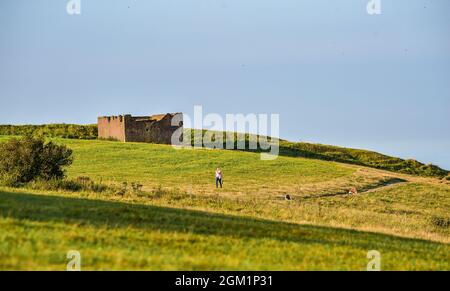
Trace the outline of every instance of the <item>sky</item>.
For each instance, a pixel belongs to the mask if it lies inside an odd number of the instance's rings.
[[[67,0],[0,0],[0,124],[95,123],[97,116],[122,114],[145,115],[167,112],[182,112],[191,115],[195,105],[202,105],[205,113],[276,113],[280,114],[280,137],[294,141],[307,141],[369,149],[404,158],[412,158],[450,169],[450,0],[381,0],[381,15],[369,15],[366,10],[367,0],[81,0],[81,15],[69,15],[66,10]]]

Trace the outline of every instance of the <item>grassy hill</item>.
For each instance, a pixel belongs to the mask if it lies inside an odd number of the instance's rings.
[[[438,243],[399,238],[391,236],[324,227],[303,225],[231,215],[217,214],[200,211],[74,197],[59,194],[55,196],[2,191],[0,209],[2,216],[0,220],[0,269],[39,269],[64,270],[66,251],[74,249],[81,252],[83,269],[203,270],[207,269],[226,270],[299,270],[306,269],[324,270],[365,270],[367,263],[367,251],[373,249],[381,251],[384,269],[449,269],[448,256],[450,246]]]
[[[312,158],[324,160],[355,164],[389,171],[422,176],[444,178],[449,174],[449,171],[442,169],[435,165],[431,164],[426,165],[418,161],[411,159],[406,160],[381,154],[376,152],[366,150],[346,148],[327,145],[298,142],[296,143],[292,142],[282,141],[280,146],[281,154],[287,156]]]
[[[365,270],[368,261],[366,252],[377,249],[382,255],[382,268],[417,270],[441,269],[450,270],[449,254],[450,250],[450,185],[442,180],[413,176],[354,165],[322,160],[283,156],[273,161],[261,161],[258,153],[220,150],[175,150],[172,146],[92,140],[76,140],[55,138],[55,142],[65,144],[74,150],[74,163],[68,170],[68,179],[85,176],[104,184],[130,188],[132,184],[142,184],[142,190],[123,193],[107,192],[102,193],[37,190],[31,187],[23,189],[0,188],[0,269],[65,269],[67,251],[74,249],[81,252],[83,269],[149,269],[156,270],[255,269],[300,270],[304,269]],[[213,171],[219,165],[224,171],[224,189],[215,189]],[[361,192],[356,195],[347,195],[349,189],[354,186]],[[293,199],[289,202],[282,198],[289,193]],[[9,137],[0,137],[0,143]]]
[[[291,142],[284,140],[280,140],[280,155],[292,157],[300,157],[360,165],[380,169],[396,172],[414,175],[443,178],[449,175],[449,171],[442,169],[435,165],[431,164],[426,165],[416,160],[406,160],[381,154],[376,152],[364,150],[301,142]],[[13,135],[34,135],[55,138],[88,139],[87,140],[97,139],[97,125],[50,124],[45,125],[0,125],[0,135],[10,136]],[[186,132],[191,131],[191,143],[193,144],[196,130],[186,129]],[[226,134],[218,131],[216,135],[223,135],[224,145],[226,142]],[[247,144],[250,135],[245,136]]]

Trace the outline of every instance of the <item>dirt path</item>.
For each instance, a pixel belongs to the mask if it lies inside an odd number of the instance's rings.
[[[389,189],[400,186],[406,184],[410,183],[410,181],[400,181],[392,183],[385,184],[387,185],[377,187],[364,191],[357,193],[360,194],[371,193]]]
[[[389,189],[400,186],[411,182],[409,181],[398,178],[395,178],[387,182],[382,185],[379,185],[372,187],[369,186],[369,188],[358,192],[357,194],[349,194],[348,192],[334,193],[316,195],[312,195],[299,198],[296,199],[298,200],[302,200],[318,198],[333,197],[339,196],[354,195],[355,195],[378,192],[379,191]]]

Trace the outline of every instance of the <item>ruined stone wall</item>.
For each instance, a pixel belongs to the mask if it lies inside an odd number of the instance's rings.
[[[98,117],[98,137],[104,139],[114,139],[120,141],[126,141],[125,136],[125,121],[124,123],[125,117],[123,116],[110,116],[106,117]]]
[[[142,142],[168,144],[171,144],[172,134],[178,129],[183,127],[182,121],[183,119],[181,112],[176,114],[169,114],[154,116],[133,117],[130,115],[105,117],[101,117],[98,119],[99,137],[107,139],[112,138],[122,141],[129,142]],[[180,124],[176,126],[172,126],[172,119],[176,116],[181,120]]]
[[[156,120],[151,117],[132,117],[130,121],[127,120],[125,131],[126,141],[135,142],[146,142],[150,143],[171,144],[171,139],[173,134],[182,124],[179,126],[171,126],[173,116],[167,113],[162,119]]]

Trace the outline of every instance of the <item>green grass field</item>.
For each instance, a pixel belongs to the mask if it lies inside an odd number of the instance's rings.
[[[450,270],[450,185],[436,179],[416,177],[352,165],[295,157],[281,157],[273,161],[261,161],[259,154],[234,151],[210,150],[175,150],[171,146],[87,140],[53,139],[58,143],[65,144],[74,150],[75,163],[68,169],[68,178],[87,176],[99,182],[116,185],[138,183],[143,185],[143,191],[122,196],[111,193],[79,193],[6,188],[0,188],[0,269],[65,270],[67,261],[66,254],[69,250],[79,250],[82,257],[82,269],[210,270],[365,270],[368,262],[367,255],[368,250],[378,250],[382,255],[382,270]],[[223,167],[224,175],[224,189],[215,190],[214,171],[217,166]],[[361,191],[356,195],[345,195],[353,185]],[[290,194],[294,199],[288,202],[283,199],[284,194]]]

